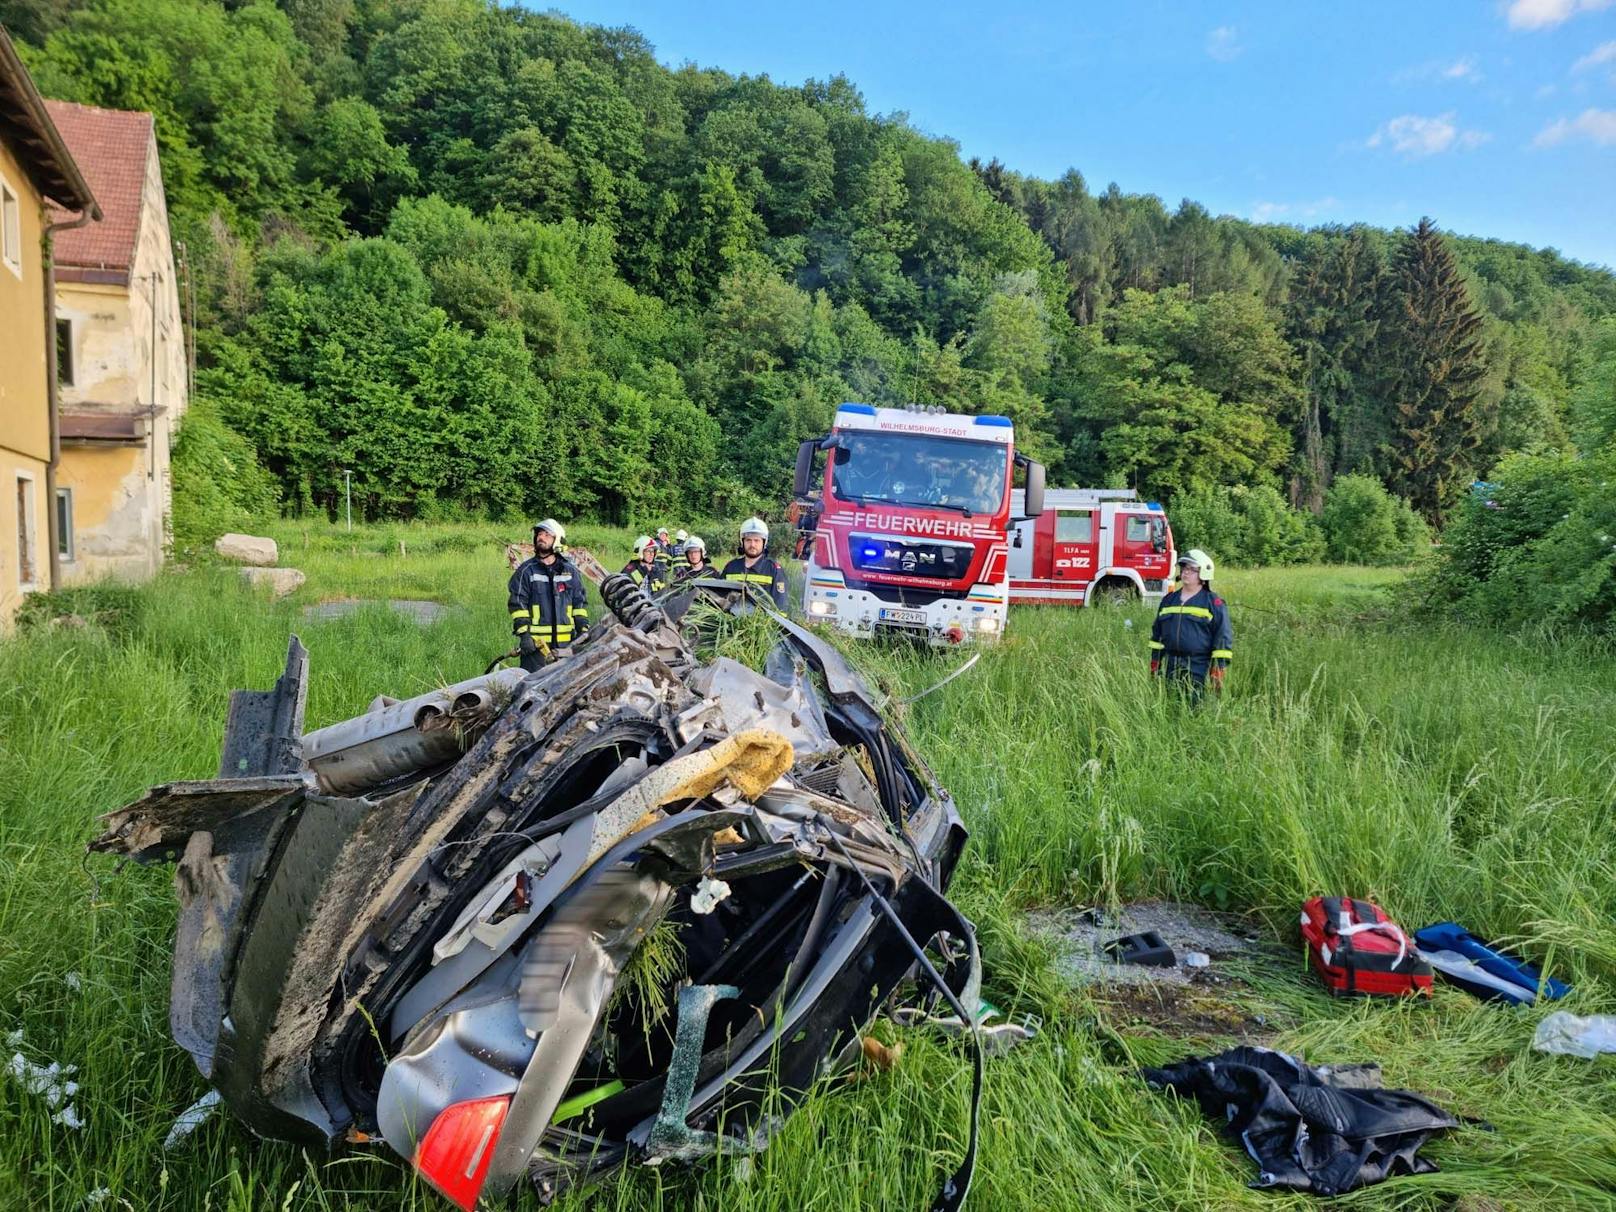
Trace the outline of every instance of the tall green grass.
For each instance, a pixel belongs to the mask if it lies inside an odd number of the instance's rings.
[[[1145,676],[1148,610],[1016,610],[1006,641],[953,683],[899,710],[974,831],[954,893],[979,926],[993,1002],[1044,1019],[1041,1038],[990,1065],[975,1208],[1315,1208],[1317,1201],[1248,1190],[1251,1164],[1193,1110],[1144,1089],[1132,1068],[1229,1042],[1153,1024],[1058,976],[1049,944],[1022,928],[1025,908],[1175,896],[1251,914],[1277,948],[1247,970],[1273,1043],[1322,1062],[1380,1060],[1388,1081],[1424,1091],[1497,1130],[1464,1129],[1430,1148],[1443,1172],[1373,1188],[1338,1204],[1379,1210],[1616,1207],[1616,1068],[1531,1052],[1536,1011],[1489,1009],[1447,989],[1422,1006],[1331,1002],[1283,953],[1302,897],[1328,890],[1375,896],[1410,928],[1444,916],[1521,945],[1579,986],[1570,1009],[1616,1012],[1615,665],[1599,647],[1405,626],[1379,593],[1396,574],[1349,568],[1224,574],[1238,635],[1228,694],[1195,708]],[[82,1131],[56,1126],[43,1100],[0,1076],[0,1208],[74,1208],[100,1187],[135,1209],[446,1208],[384,1151],[323,1155],[253,1138],[221,1115],[167,1156],[160,1149],[171,1120],[206,1088],[167,1032],[168,953],[175,912],[169,872],[82,860],[94,819],[159,782],[213,773],[229,689],[271,684],[295,630],[312,650],[309,728],[354,714],[377,693],[407,694],[475,674],[509,642],[497,527],[307,528],[281,523],[282,561],[308,572],[309,585],[281,604],[251,594],[230,570],[202,566],[106,601],[86,628],[40,627],[0,643],[0,1033],[21,1029],[26,1059],[77,1064]],[[568,1202],[573,1207],[771,1210],[924,1207],[963,1146],[969,1065],[953,1046],[910,1031],[896,1071],[828,1082],[759,1158],[662,1173],[637,1169]],[[963,657],[870,646],[853,650],[896,703],[934,684]],[[431,597],[455,608],[444,621],[422,628],[378,606],[332,622],[305,622],[303,605],[343,597]],[[580,527],[578,539],[620,564],[630,536]]]

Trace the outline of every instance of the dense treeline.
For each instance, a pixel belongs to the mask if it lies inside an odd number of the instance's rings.
[[[188,523],[273,496],[290,511],[334,509],[348,466],[370,517],[590,512],[618,522],[680,509],[710,514],[779,502],[796,440],[823,427],[838,400],[922,401],[1011,415],[1058,483],[1121,484],[1203,505],[1233,488],[1321,514],[1338,478],[1369,476],[1437,522],[1503,454],[1607,442],[1616,364],[1616,277],[1519,245],[1445,236],[1427,221],[1407,231],[1261,226],[1109,188],[1096,195],[1075,171],[1049,183],[972,161],[896,116],[872,115],[845,78],[791,87],[708,69],[663,67],[640,35],[476,0],[87,0],[0,0],[0,10],[48,95],[155,112],[172,210],[198,296],[199,398],[181,451],[194,482],[258,461],[188,514]]]

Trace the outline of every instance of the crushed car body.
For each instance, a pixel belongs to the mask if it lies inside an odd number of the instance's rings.
[[[586,637],[569,658],[528,675],[509,669],[402,702],[380,697],[364,715],[305,735],[301,730],[309,657],[295,637],[275,688],[232,695],[218,779],[167,784],[107,818],[91,849],[178,865],[170,1030],[230,1110],[260,1135],[323,1144],[380,1137],[460,1208],[494,1205],[527,1180],[545,1197],[630,1159],[653,1164],[763,1147],[791,1099],[859,1052],[858,1034],[916,967],[940,980],[950,1004],[974,1004],[980,972],[973,930],[943,895],[966,838],[956,807],[837,651],[785,618],[763,674],[724,657],[700,662],[679,609],[663,609],[621,576],[602,585],[613,619]]]

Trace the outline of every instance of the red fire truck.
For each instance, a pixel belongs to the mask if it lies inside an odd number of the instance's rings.
[[[1009,551],[1010,603],[1083,605],[1101,601],[1137,598],[1155,602],[1170,588],[1175,566],[1174,539],[1161,504],[1142,500],[1130,489],[1057,489],[1046,492],[1042,514],[1014,524]],[[1019,511],[1019,501],[1012,501],[1012,509]]]
[[[861,403],[841,404],[829,435],[802,443],[796,465],[794,519],[803,534],[798,548],[806,563],[803,608],[809,618],[866,638],[879,632],[905,632],[939,646],[1001,635],[1010,598],[1008,530],[1011,523],[1012,479],[1016,468],[1024,470],[1027,489],[1018,493],[1017,520],[1036,517],[1043,509],[1044,468],[1014,450],[1013,422],[1002,416],[949,414],[937,407],[883,408]],[[822,485],[813,489],[816,455],[827,451]]]

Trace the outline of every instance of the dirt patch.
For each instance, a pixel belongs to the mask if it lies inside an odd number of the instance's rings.
[[[1128,905],[1115,915],[1096,909],[1039,909],[1028,914],[1028,925],[1034,933],[1054,941],[1058,949],[1057,967],[1075,983],[1171,985],[1188,986],[1198,977],[1216,980],[1217,962],[1254,953],[1258,947],[1258,930],[1237,918],[1192,905],[1157,901]],[[1115,963],[1104,951],[1103,944],[1120,936],[1155,931],[1173,950],[1177,962],[1173,968],[1158,968]],[[1197,952],[1212,961],[1199,969],[1186,963],[1186,958]]]
[[[1167,902],[1140,902],[1113,914],[1091,909],[1038,909],[1028,915],[1028,930],[1055,945],[1057,970],[1085,993],[1107,1021],[1119,1031],[1142,1026],[1176,1037],[1235,1037],[1250,1043],[1273,1033],[1269,1012],[1248,984],[1229,970],[1231,961],[1256,961],[1268,952],[1256,927],[1234,916],[1190,905]],[[1150,967],[1117,963],[1104,952],[1104,944],[1118,936],[1154,931],[1173,949],[1177,963],[1171,967]],[[1187,965],[1185,958],[1197,954],[1206,958],[1204,966]]]
[[[314,621],[326,621],[352,615],[364,607],[381,604],[421,625],[433,624],[448,616],[452,609],[442,603],[426,600],[396,599],[368,599],[347,598],[327,601],[305,607],[303,616]]]
[[[1199,1037],[1233,1037],[1250,1043],[1273,1033],[1268,1017],[1237,1000],[1237,994],[1248,991],[1243,983],[1226,977],[1215,984],[1122,984],[1093,988],[1093,1002],[1106,1021],[1119,1030],[1143,1026],[1176,1038]]]

